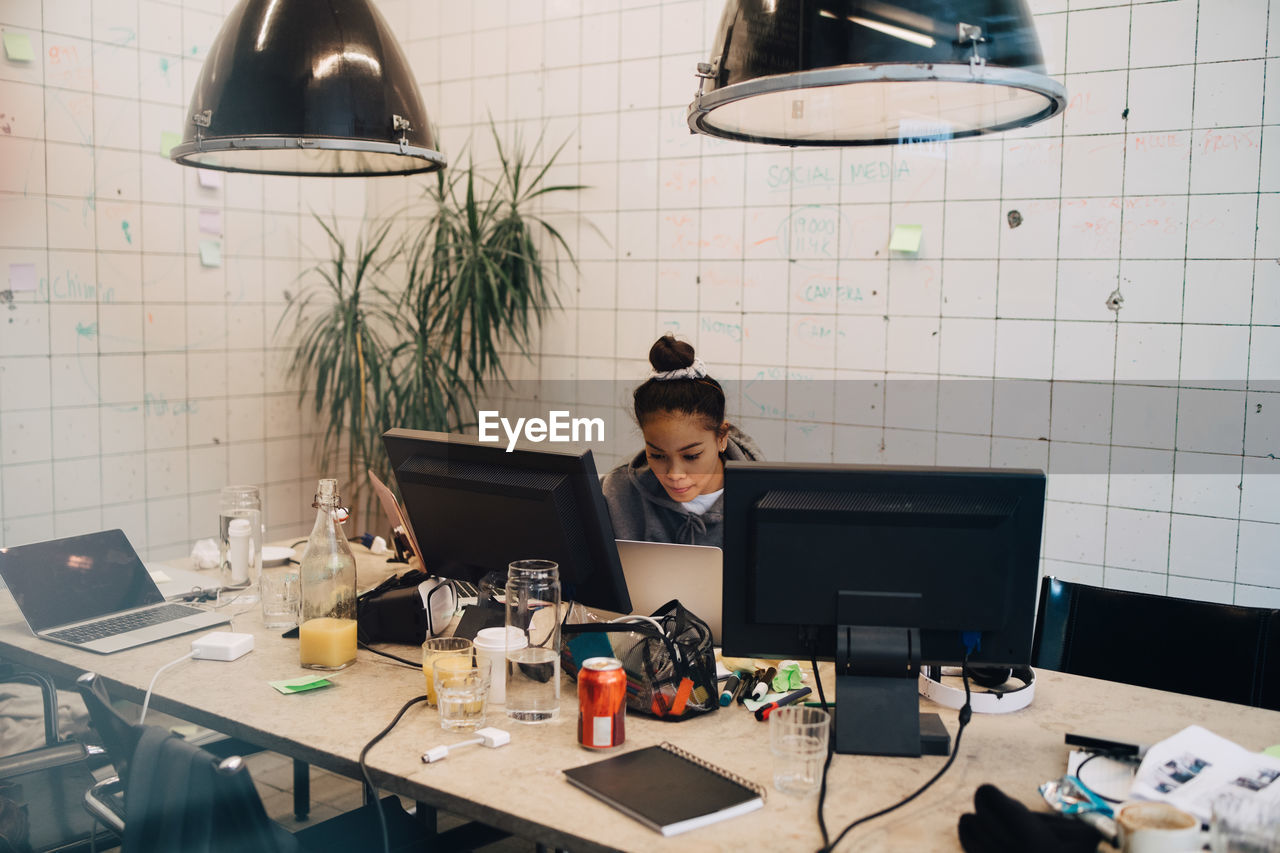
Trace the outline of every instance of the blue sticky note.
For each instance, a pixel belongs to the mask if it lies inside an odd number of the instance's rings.
[[[207,267],[220,267],[222,261],[221,242],[212,240],[200,241],[199,247],[200,257],[202,266]]]

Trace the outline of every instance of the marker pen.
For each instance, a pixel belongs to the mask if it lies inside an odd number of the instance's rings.
[[[733,697],[739,704],[743,704],[746,699],[749,698],[757,680],[756,672],[746,672],[742,677],[734,693]]]
[[[777,708],[795,703],[796,702],[811,692],[811,688],[804,687],[786,695],[757,709],[755,712],[756,719],[762,721],[767,720],[771,712]]]
[[[761,676],[753,688],[751,698],[758,701],[764,697],[769,691],[772,679],[776,674],[776,667],[769,667]]]
[[[731,704],[734,695],[742,679],[743,673],[739,671],[735,671],[727,679],[719,696],[719,704],[722,706],[727,706]]]

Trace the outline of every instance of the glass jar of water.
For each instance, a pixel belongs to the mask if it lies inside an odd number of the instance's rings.
[[[535,723],[550,721],[558,715],[560,700],[560,611],[561,592],[557,563],[547,560],[519,560],[509,565],[505,595],[507,636],[525,639],[525,644],[518,648],[507,645],[506,708],[508,717],[520,722]]]

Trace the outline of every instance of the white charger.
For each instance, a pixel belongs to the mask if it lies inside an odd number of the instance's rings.
[[[475,732],[475,738],[450,745],[440,745],[432,748],[422,755],[422,763],[434,763],[447,757],[451,750],[470,745],[479,744],[489,748],[497,748],[510,742],[510,733],[495,727],[484,727]]]
[[[254,638],[252,634],[217,631],[191,641],[192,658],[200,660],[233,661],[252,651],[254,646]]]

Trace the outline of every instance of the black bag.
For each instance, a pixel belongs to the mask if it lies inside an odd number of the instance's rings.
[[[676,599],[658,608],[650,617],[626,617],[628,621],[587,621],[562,624],[562,668],[575,679],[582,662],[591,657],[615,657],[621,661],[627,676],[627,711],[673,721],[719,710],[719,705],[715,663],[711,632],[706,623],[688,610]]]

